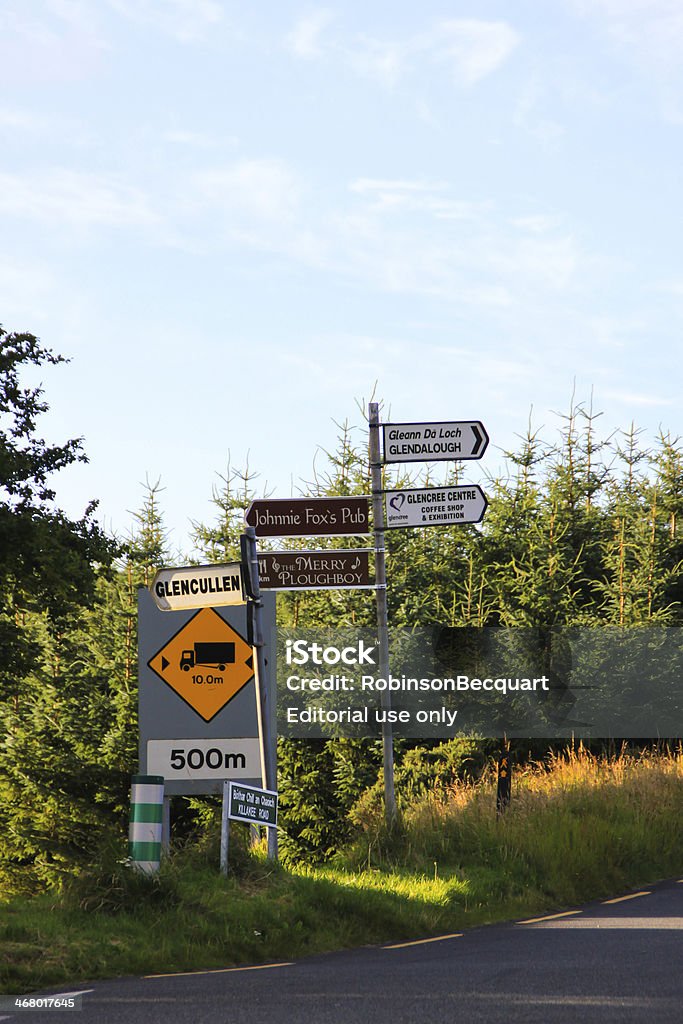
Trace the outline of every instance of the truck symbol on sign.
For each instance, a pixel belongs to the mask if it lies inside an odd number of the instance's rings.
[[[180,662],[180,668],[184,671],[188,671],[196,666],[210,666],[224,672],[226,665],[235,663],[235,642],[196,642],[192,649],[182,651]]]

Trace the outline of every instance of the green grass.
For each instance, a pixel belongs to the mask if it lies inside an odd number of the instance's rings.
[[[678,755],[598,761],[580,752],[556,759],[552,765],[516,774],[511,808],[503,818],[496,818],[493,782],[457,787],[422,799],[406,809],[401,826],[388,834],[370,803],[357,811],[359,838],[335,863],[319,869],[286,869],[268,864],[260,854],[241,858],[238,876],[224,878],[217,872],[217,855],[189,849],[170,857],[156,881],[135,875],[111,854],[62,893],[17,899],[0,905],[0,992],[22,993],[48,986],[109,976],[186,971],[301,957],[315,952],[456,931],[474,925],[566,907],[587,899],[610,896],[683,871],[683,844],[679,825],[683,814],[683,758]]]

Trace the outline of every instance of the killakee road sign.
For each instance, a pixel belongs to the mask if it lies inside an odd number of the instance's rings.
[[[489,443],[489,437],[481,421],[455,421],[449,422],[383,424],[383,450],[385,462],[464,460],[481,459]]]
[[[481,521],[488,504],[485,496],[479,485],[460,485],[456,486],[390,491],[385,492],[386,528],[415,527],[477,523]]]
[[[370,533],[369,514],[369,498],[365,495],[344,497],[311,497],[280,499],[259,499],[252,502],[246,512],[245,518],[246,524],[255,528],[256,537],[270,537],[341,536],[364,535]]]
[[[150,591],[158,609],[165,611],[176,611],[206,607],[221,607],[246,603],[244,592],[241,566],[239,562],[206,566],[191,566],[159,569],[150,587]]]
[[[273,827],[277,826],[278,798],[277,792],[229,781],[228,808],[228,817],[234,820]]]

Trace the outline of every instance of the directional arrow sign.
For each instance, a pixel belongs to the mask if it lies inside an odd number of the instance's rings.
[[[386,524],[388,528],[424,526],[455,525],[481,522],[487,506],[487,500],[479,485],[459,485],[456,486],[428,488],[385,492]]]
[[[301,551],[259,553],[258,558],[260,588],[272,590],[300,590],[350,588],[371,588],[374,584],[369,567],[369,551],[364,549]]]
[[[240,563],[235,563],[162,569],[158,571],[150,587],[151,593],[158,608],[165,611],[173,611],[215,606],[239,605],[245,603]]]
[[[266,499],[252,501],[246,513],[246,524],[255,527],[256,537],[290,537],[363,535],[369,533],[369,500],[367,496],[347,497],[310,497],[283,499]]]
[[[383,449],[385,462],[464,460],[481,459],[489,443],[489,437],[481,421],[457,421],[451,422],[383,424]]]

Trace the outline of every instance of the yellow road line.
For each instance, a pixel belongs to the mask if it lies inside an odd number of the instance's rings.
[[[573,910],[545,916],[521,921],[516,923],[521,925],[537,923],[556,919],[578,914],[582,912],[581,910]]]
[[[631,894],[624,896],[603,901],[603,905],[610,905],[615,904],[651,894],[651,891],[643,891],[637,893]]]
[[[398,949],[446,940],[458,937],[462,937],[464,933],[454,933],[420,940],[416,940],[402,943],[389,945],[382,947],[385,950]]]
[[[207,975],[212,974],[263,970],[288,966],[292,966],[294,962],[284,962],[279,963],[242,967],[237,967],[222,969],[216,969],[200,971],[179,972],[175,973],[148,975],[142,978],[147,979]]]

